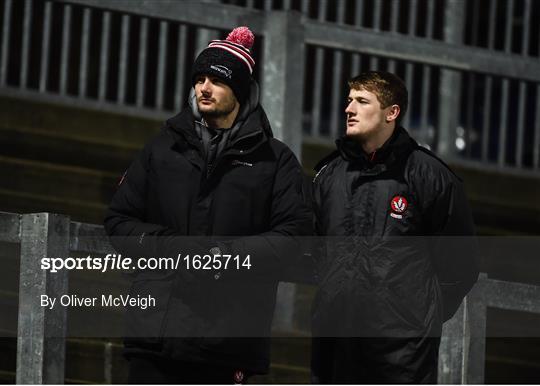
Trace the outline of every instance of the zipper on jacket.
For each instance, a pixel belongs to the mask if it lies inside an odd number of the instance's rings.
[[[232,155],[246,155],[252,153],[259,146],[255,146],[257,147],[247,150],[249,151],[230,149],[225,151],[215,160],[213,164],[206,165],[206,179],[209,179],[212,174],[217,168],[217,167],[222,161],[224,159]],[[262,130],[258,130],[254,132],[246,135],[234,141],[231,146],[236,144],[241,141],[254,137],[262,133]]]

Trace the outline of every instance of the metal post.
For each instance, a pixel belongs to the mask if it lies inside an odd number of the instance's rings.
[[[485,287],[484,285],[487,279],[487,274],[481,274],[479,281],[473,288],[467,297],[466,308],[467,306],[468,344],[465,360],[463,383],[470,384],[484,384],[485,357],[486,339],[486,324],[487,310],[485,296],[491,296],[491,294],[486,295]]]
[[[270,120],[274,135],[288,145],[300,160],[301,158],[302,126],[303,89],[304,75],[304,50],[303,27],[298,21],[301,15],[296,11],[273,11],[267,13],[265,20],[264,34],[265,38],[262,89],[261,100]]]
[[[382,5],[383,1],[375,1],[373,7],[373,30],[379,32],[381,29],[381,21]],[[380,62],[378,57],[371,55],[369,63],[369,69],[373,71],[379,70],[379,66]]]
[[[5,85],[7,80],[8,62],[8,58],[10,38],[9,39],[10,31],[10,27],[12,7],[12,0],[6,0],[4,3],[4,10],[2,32],[1,48],[0,67],[0,85]]]
[[[143,107],[144,104],[146,80],[146,64],[147,58],[146,58],[148,42],[148,32],[149,18],[142,18],[141,23],[139,37],[139,47],[138,68],[137,81],[136,102],[136,106]]]
[[[168,28],[169,24],[165,21],[161,21],[159,31],[159,39],[158,62],[158,69],[156,87],[155,105],[158,110],[163,110],[164,106],[164,98],[165,78],[166,68],[167,50],[168,32]]]
[[[464,361],[467,342],[466,326],[467,314],[467,298],[465,298],[459,309],[453,317],[443,325],[443,329],[439,351],[438,374],[438,384],[462,384],[465,361]]]
[[[419,140],[423,145],[427,145],[431,148],[433,145],[430,135],[432,131],[430,128],[430,108],[431,80],[432,68],[428,65],[423,65],[422,68],[423,72],[422,77],[421,95],[420,106],[420,121],[417,140]],[[426,38],[431,39],[433,38],[435,5],[433,1],[429,1],[428,5],[426,27]]]
[[[300,14],[296,11],[273,11],[266,14],[264,30],[264,55],[262,89],[262,104],[266,111],[270,120],[273,131],[276,137],[289,145],[298,158],[301,159],[302,125],[303,89],[304,73],[304,49],[303,28],[300,22]],[[280,283],[274,321],[274,326],[279,329],[290,329],[293,323],[294,301],[296,286],[290,283]]]
[[[451,157],[455,155],[456,151],[455,143],[456,135],[456,131],[459,121],[461,90],[461,73],[454,70],[442,69],[439,92],[439,111],[438,134],[437,151],[439,155],[446,157]],[[444,18],[444,42],[452,44],[463,44],[465,16],[465,3],[461,0],[448,0],[445,5]]]
[[[482,132],[481,136],[482,142],[482,151],[481,149],[482,162],[488,162],[488,151],[491,122],[491,106],[493,77],[486,75],[486,78],[483,98],[484,102],[482,114],[483,116]],[[488,49],[493,50],[495,39],[495,30],[497,10],[497,2],[492,2],[489,7],[488,42]]]
[[[502,78],[502,90],[500,112],[498,148],[499,150],[497,160],[499,166],[502,167],[506,166],[507,154],[506,146],[507,140],[507,133],[509,129],[508,114],[510,98],[510,78]],[[507,3],[506,20],[505,33],[504,52],[508,54],[512,54],[513,32],[513,16],[515,5],[514,0],[509,0]]]
[[[28,79],[29,57],[30,41],[32,30],[32,17],[33,9],[31,0],[25,0],[25,7],[23,27],[23,37],[22,48],[21,63],[20,84],[21,88],[26,88]]]
[[[454,316],[444,324],[439,352],[438,379],[438,384],[480,384],[484,383],[486,337],[486,324],[487,312],[486,291],[487,275],[482,273],[477,283],[466,297]]]
[[[21,228],[21,255],[19,301],[16,383],[21,384],[64,384],[65,348],[66,318],[66,308],[58,305],[58,300],[55,308],[41,307],[41,296],[46,295],[57,300],[62,295],[67,293],[68,283],[68,276],[66,270],[54,273],[41,269],[40,260],[45,257],[67,258],[69,251],[69,217],[55,214],[43,213],[22,215]]]
[[[390,33],[397,33],[399,20],[399,0],[392,0],[391,3],[391,14],[390,29]],[[391,58],[388,62],[387,72],[394,73],[396,72],[396,61],[392,59]],[[429,17],[429,12],[428,14],[428,19]]]
[[[119,62],[118,77],[118,104],[125,105],[126,94],[127,80],[128,62],[129,44],[130,42],[129,35],[131,19],[130,15],[124,14],[126,15],[122,15],[121,28],[120,58]]]
[[[52,16],[52,3],[48,0],[45,4],[43,27],[41,59],[40,68],[40,72],[39,91],[43,93],[47,91],[48,79],[50,47],[51,22]]]
[[[324,48],[320,47],[315,47],[315,59],[312,70],[314,74],[313,101],[310,132],[311,136],[320,136],[322,127],[321,123],[322,115],[323,86],[324,80]],[[327,4],[327,0],[320,0],[318,8],[318,20],[322,22],[326,22]]]
[[[61,66],[60,73],[60,95],[66,95],[68,86],[68,73],[70,69],[69,62],[70,49],[71,31],[71,21],[72,9],[71,5],[64,5],[64,16],[62,36]]]
[[[343,100],[344,100],[342,79],[343,63],[343,51],[336,50],[333,54],[333,64],[332,87],[332,95],[330,103],[330,132],[332,138],[337,138],[340,132],[343,132],[344,126],[344,111],[342,111]],[[345,1],[340,1],[337,6],[337,23],[344,24],[345,14]]]
[[[183,100],[185,79],[185,74],[183,68],[186,63],[187,30],[187,25],[180,25],[178,32],[177,58],[176,65],[176,78],[175,89],[174,106],[174,110],[179,110],[183,104]]]
[[[208,46],[209,42],[212,40],[218,39],[219,37],[218,31],[202,28],[198,28],[196,34],[196,50],[195,54],[197,55]],[[219,0],[202,0],[202,2],[207,3],[219,3]]]
[[[363,19],[363,8],[364,4],[356,1],[355,8],[354,21],[354,25],[358,27],[362,27]],[[351,77],[359,75],[360,71],[360,54],[356,53],[352,53],[351,70]]]
[[[113,379],[112,375],[113,373],[113,347],[111,342],[106,342],[104,348],[104,380],[106,384],[112,384]]]
[[[79,84],[78,93],[79,97],[84,98],[86,97],[87,88],[88,70],[89,46],[89,42],[91,30],[91,11],[89,8],[85,8],[83,12],[83,17],[81,37],[81,46],[79,78]]]
[[[412,37],[416,36],[416,29],[418,9],[418,0],[412,0],[409,4],[409,14],[408,29],[407,34]],[[414,70],[414,64],[411,62],[407,62],[405,69],[405,77],[404,79],[409,95],[413,95],[413,88],[414,84],[413,80]],[[412,104],[415,101],[410,101],[408,108],[409,112],[405,114],[403,121],[403,126],[408,129],[410,129],[411,122],[411,118]]]
[[[521,169],[523,162],[524,149],[525,124],[527,83],[521,80],[519,83],[518,118],[516,148],[516,166]],[[529,50],[530,28],[530,18],[532,11],[532,7],[531,0],[526,0],[524,5],[525,7],[524,14],[522,38],[522,50],[521,54],[527,58]]]
[[[110,36],[111,26],[111,12],[106,11],[103,15],[103,20],[101,40],[100,55],[100,62],[98,90],[98,99],[103,102],[106,99],[108,83],[109,57]]]

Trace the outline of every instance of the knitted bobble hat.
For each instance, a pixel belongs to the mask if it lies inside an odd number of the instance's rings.
[[[254,36],[248,27],[237,27],[231,31],[225,40],[213,40],[209,43],[208,47],[203,50],[196,59],[192,69],[192,85],[195,85],[197,77],[202,74],[215,76],[219,78],[231,88],[239,102],[243,103],[247,98],[250,88],[251,77],[255,63],[251,55],[250,50],[254,42]]]

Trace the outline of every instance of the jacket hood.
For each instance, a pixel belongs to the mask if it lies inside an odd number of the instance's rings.
[[[273,138],[274,135],[266,114],[259,103],[259,86],[254,79],[251,83],[249,96],[242,105],[232,129],[234,129],[238,122],[238,136],[245,134],[246,130],[245,126],[260,126],[267,138]],[[192,88],[189,94],[188,105],[190,106],[165,122],[166,126],[178,132],[192,131],[196,137],[195,128],[195,121],[200,121],[202,117],[197,106],[195,93],[195,89]],[[257,120],[260,123],[257,125]],[[252,127],[250,129],[257,129]]]
[[[252,80],[250,85],[250,89],[249,94],[245,102],[241,105],[239,113],[236,121],[241,121],[245,120],[250,113],[253,112],[259,103],[260,97],[260,92],[259,87],[256,81]],[[202,118],[197,106],[196,99],[195,91],[193,87],[192,87],[189,94],[188,101],[189,106],[191,109],[192,113],[196,120],[201,120]]]
[[[259,103],[259,85],[253,80],[251,84],[250,94],[246,101],[241,107],[237,118],[231,130],[228,147],[233,145],[247,136],[252,137],[252,135],[258,138],[252,138],[250,142],[255,146],[273,137],[273,135],[269,121],[263,109]],[[189,103],[189,107],[184,109],[178,114],[165,122],[165,127],[183,136],[189,142],[197,146],[200,142],[195,126],[195,122],[203,119],[198,109],[194,89],[190,91]],[[259,131],[261,135],[254,135]]]
[[[232,138],[236,137],[238,130],[242,125],[242,123],[235,128],[236,124],[240,122],[245,122],[249,117],[260,105],[260,89],[258,84],[255,80],[251,80],[249,94],[245,101],[241,106],[237,117],[233,125],[232,130],[236,130],[237,132],[232,134]],[[188,102],[190,108],[194,119],[198,121],[202,120],[202,117],[198,109],[194,87],[192,88],[189,95]],[[274,136],[267,118],[263,111],[263,114],[267,124],[261,126],[268,138]]]

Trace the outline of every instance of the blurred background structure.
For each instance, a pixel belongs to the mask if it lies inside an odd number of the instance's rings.
[[[256,33],[254,74],[261,84],[262,100],[276,135],[294,148],[309,175],[314,164],[332,149],[333,142],[344,130],[347,79],[365,70],[378,69],[397,73],[407,84],[411,99],[404,125],[421,144],[435,151],[463,178],[481,236],[538,236],[540,225],[540,22],[540,0],[217,0],[195,1],[169,0],[0,0],[0,131],[1,211],[20,213],[50,212],[68,215],[72,220],[100,224],[106,207],[124,170],[145,141],[170,117],[186,105],[192,60],[213,38],[223,38],[234,26],[247,25]],[[485,382],[540,382],[540,339],[490,338],[486,345]],[[124,382],[118,343],[105,340],[68,341],[66,380],[70,382]],[[508,248],[483,256],[482,269],[490,278],[540,285],[540,262],[537,254]],[[308,341],[302,338],[276,341],[272,374],[258,381],[297,382],[308,381]],[[487,309],[487,335],[510,336],[515,329],[530,329],[528,336],[540,336],[540,318],[531,314]],[[1,253],[12,280],[4,281],[0,301],[17,314],[18,269],[17,248],[10,246]],[[15,340],[3,339],[0,348],[0,379],[9,383],[15,380]],[[286,289],[298,308],[308,308],[313,288],[298,286]]]

